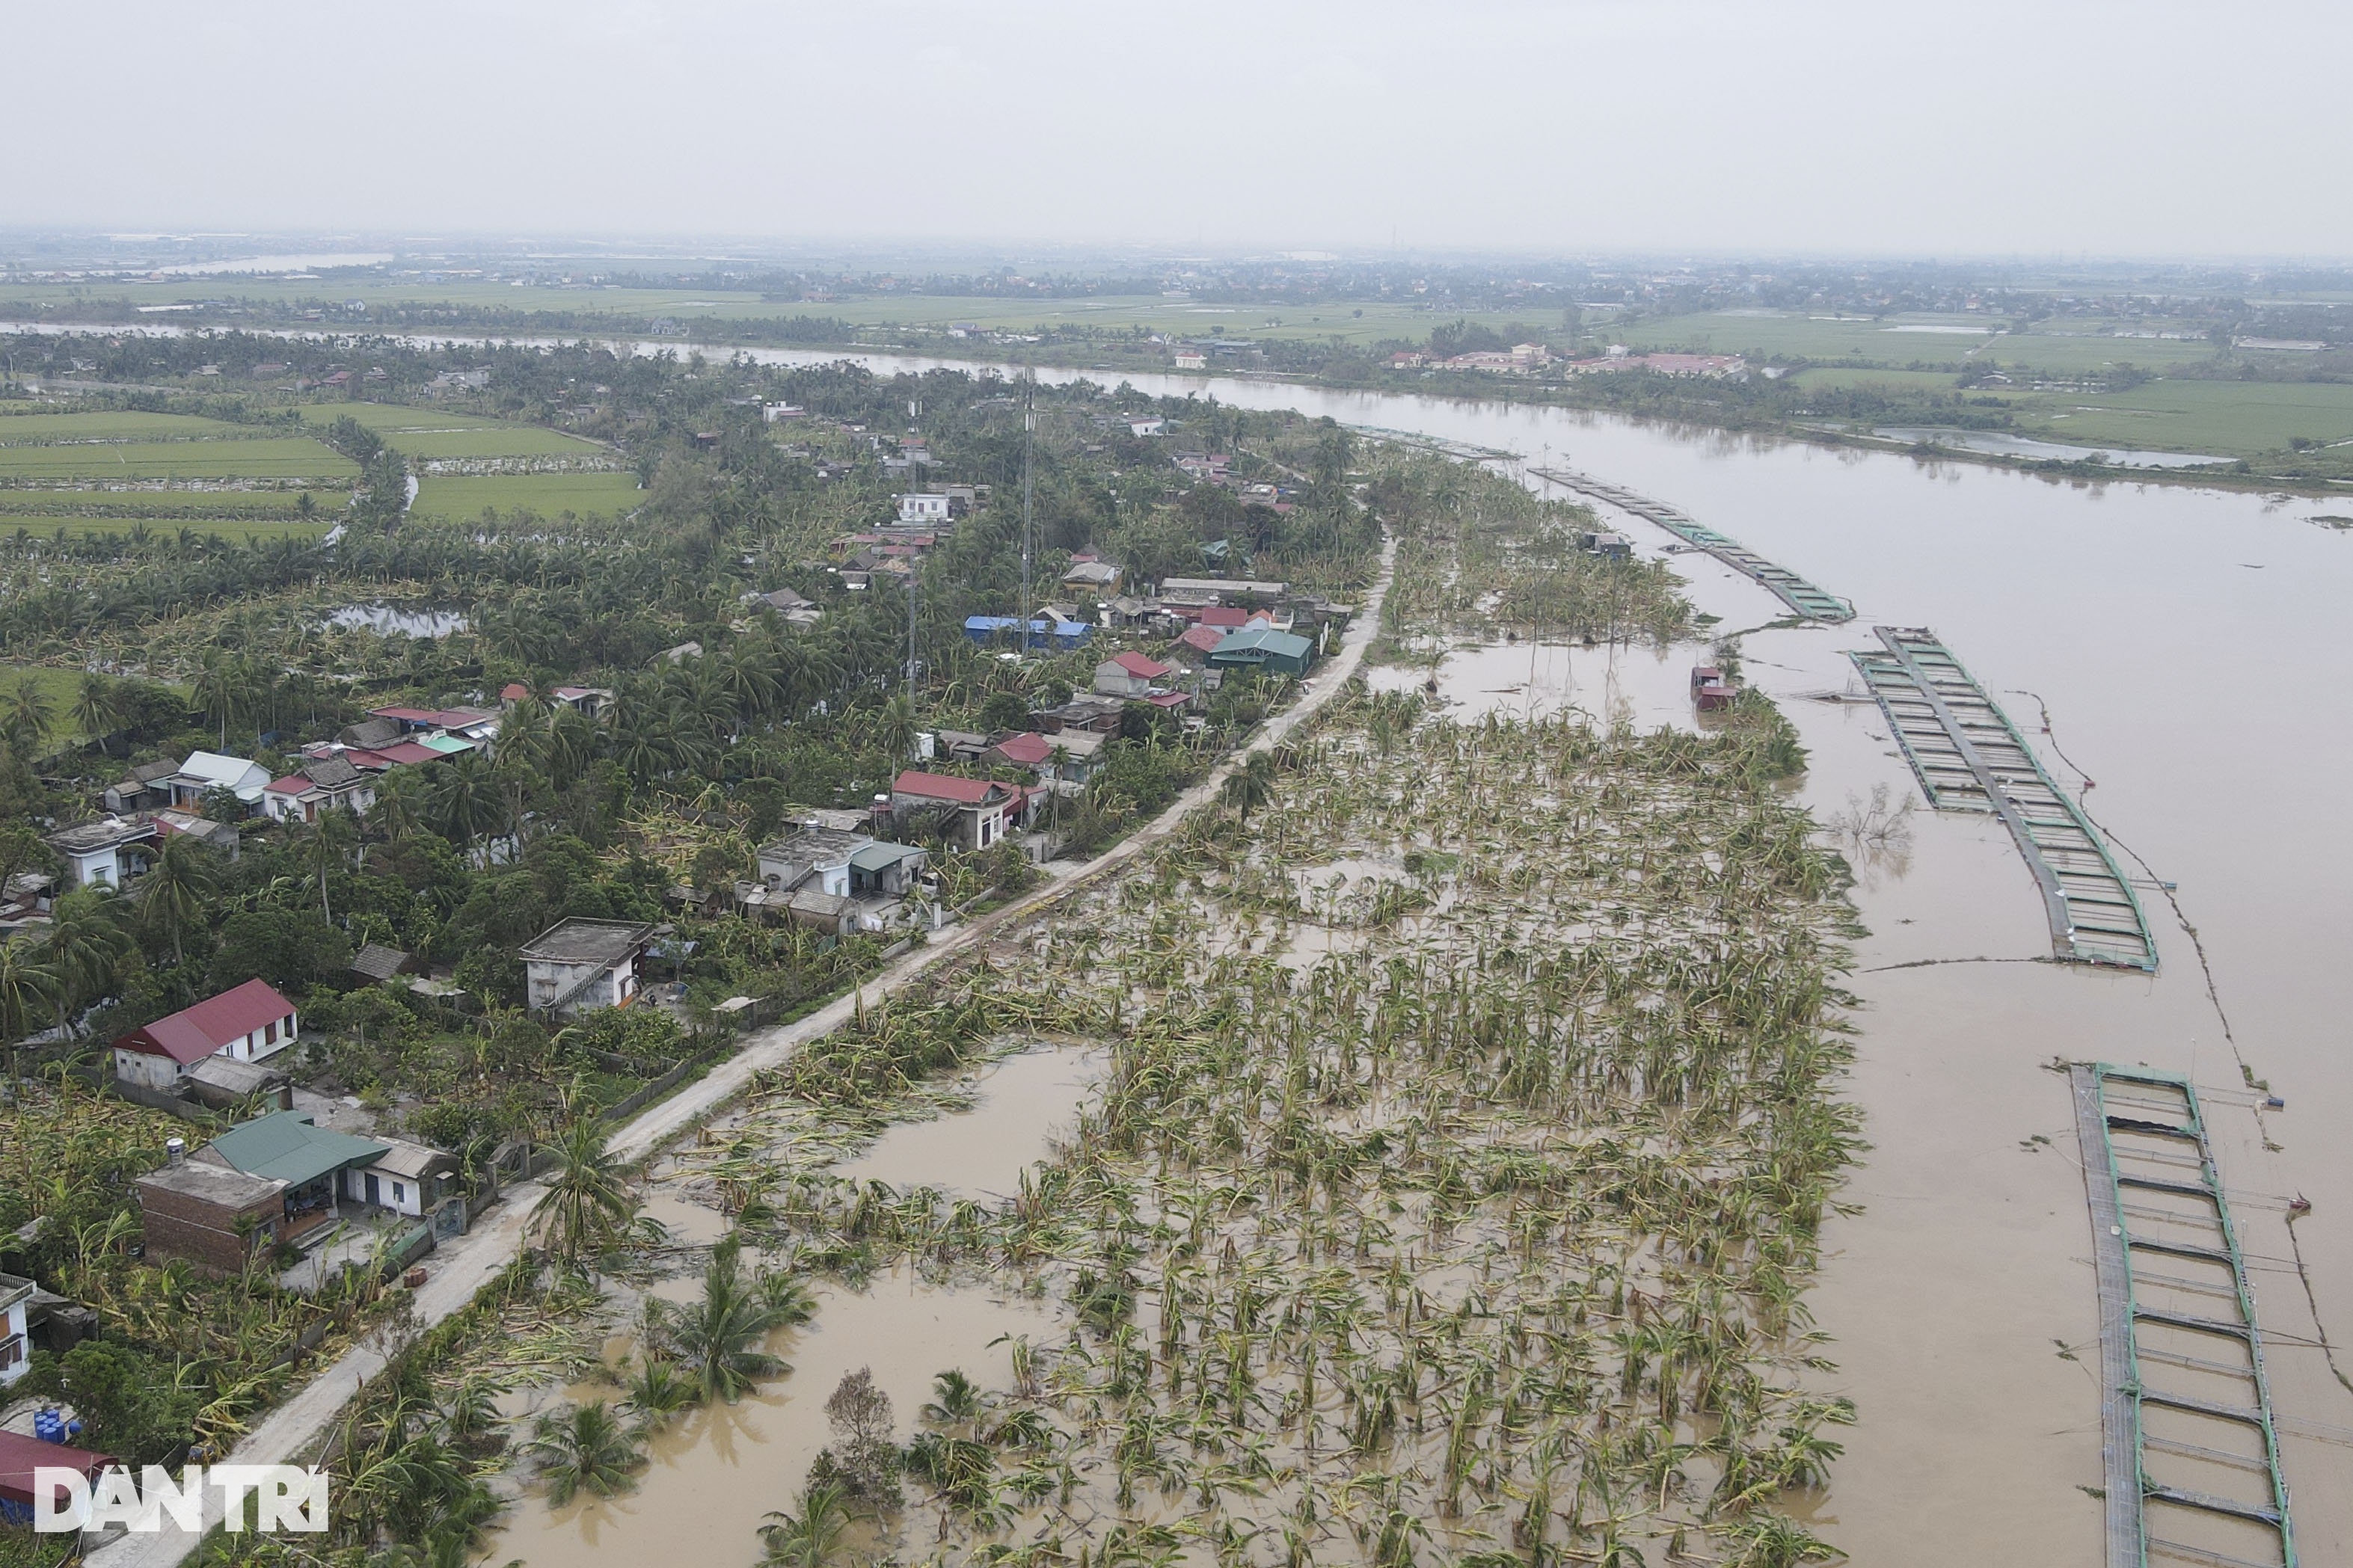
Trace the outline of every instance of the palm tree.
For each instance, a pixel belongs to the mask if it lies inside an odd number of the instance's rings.
[[[1245,821],[1251,811],[1268,805],[1272,799],[1275,778],[1275,766],[1271,753],[1262,751],[1252,752],[1224,783],[1223,796],[1228,804],[1237,807],[1241,817]]]
[[[59,976],[37,956],[29,942],[11,942],[0,945],[0,1038],[10,1046],[9,1076],[15,1077],[15,1047],[29,1029],[36,1009],[46,1005],[60,991]]]
[[[547,1483],[550,1504],[561,1508],[584,1489],[607,1499],[633,1486],[632,1473],[646,1463],[632,1436],[606,1404],[599,1400],[542,1415],[534,1424],[533,1438],[522,1446],[525,1452],[540,1461],[540,1477]]]
[[[13,749],[28,759],[37,754],[38,747],[55,721],[54,707],[31,671],[21,672],[0,710],[0,731]]]
[[[917,721],[912,699],[906,692],[892,696],[884,704],[878,718],[876,733],[878,743],[895,761],[903,763],[913,756],[917,742]]]
[[[494,826],[499,815],[499,795],[488,764],[478,752],[466,752],[448,761],[438,769],[429,801],[430,815],[439,833],[463,847]]]
[[[299,844],[300,860],[306,871],[315,873],[321,896],[322,919],[333,920],[329,901],[328,879],[331,871],[342,869],[348,861],[350,848],[357,836],[356,823],[350,813],[339,808],[331,808],[322,813]]]
[[[532,1226],[540,1242],[565,1259],[576,1258],[582,1250],[601,1247],[625,1228],[638,1206],[620,1165],[608,1154],[596,1121],[577,1116],[556,1132],[553,1145],[563,1165],[532,1212]]]
[[[828,1480],[811,1483],[802,1492],[798,1515],[775,1510],[765,1516],[772,1522],[762,1525],[758,1531],[765,1547],[764,1563],[785,1568],[825,1568],[839,1553],[850,1524],[847,1492],[839,1482]]]
[[[59,1035],[66,1035],[69,1015],[81,1004],[106,994],[121,962],[134,951],[134,944],[124,926],[124,900],[111,888],[103,885],[72,890],[55,901],[50,929],[41,946],[42,961],[56,980],[53,999]]]
[[[206,902],[215,891],[217,879],[206,850],[189,837],[174,833],[164,839],[141,889],[140,919],[152,933],[169,940],[175,963],[185,961],[185,935],[203,923]]]
[[[796,1308],[777,1300],[765,1277],[748,1281],[741,1272],[741,1237],[732,1234],[713,1247],[700,1301],[689,1306],[670,1306],[663,1313],[664,1338],[695,1380],[704,1400],[732,1403],[753,1390],[760,1380],[787,1370],[780,1359],[757,1348],[774,1332],[806,1319],[795,1316]]]
[[[97,671],[88,671],[81,678],[69,715],[85,738],[103,744],[120,722],[121,709],[121,696],[113,681]]]

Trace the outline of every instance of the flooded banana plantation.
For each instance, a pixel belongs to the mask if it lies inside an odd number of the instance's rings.
[[[1362,476],[1396,547],[1378,631],[1355,681],[1174,831],[804,1050],[647,1169],[643,1234],[586,1289],[562,1352],[511,1357],[500,1405],[519,1437],[594,1404],[644,1429],[642,1460],[558,1504],[546,1465],[517,1464],[492,1559],[552,1568],[605,1560],[1354,1563],[2099,1563],[2113,1535],[2097,1202],[2067,1064],[2105,1062],[2194,1085],[2215,1197],[2225,1201],[2300,1561],[2353,1553],[2353,1149],[2332,1127],[2353,1086],[2353,970],[2340,959],[2353,879],[2329,633],[2353,587],[2353,546],[2310,500],[2062,479],[1491,405],[1170,378],[1140,388],[1285,406],[1521,456],[1481,464],[1383,446]],[[1932,630],[1998,715],[1935,728],[1882,706],[1848,656],[1891,646],[1873,627]],[[1725,560],[1535,471],[1560,463],[1671,505],[1856,607],[1852,625],[1810,623]],[[665,1394],[658,1351],[713,1294],[776,1308],[735,1402]],[[2083,868],[2030,837],[2059,798],[2153,946],[2155,969],[2069,960]],[[2194,1535],[2184,1555],[2150,1538],[2148,1562],[2288,1563],[2287,1540]],[[2012,761],[1987,773],[1968,743],[1996,731]],[[1629,560],[1579,546],[1595,530],[1624,533]],[[1953,808],[1966,763],[1984,809]]]

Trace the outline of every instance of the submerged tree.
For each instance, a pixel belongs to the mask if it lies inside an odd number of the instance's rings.
[[[523,1451],[539,1461],[541,1479],[547,1484],[550,1504],[561,1508],[584,1489],[600,1497],[611,1497],[634,1486],[633,1474],[646,1463],[634,1437],[604,1402],[581,1404],[539,1416]]]

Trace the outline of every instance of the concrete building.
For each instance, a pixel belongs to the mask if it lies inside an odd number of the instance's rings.
[[[276,1245],[285,1220],[285,1182],[250,1175],[229,1167],[176,1157],[164,1166],[137,1178],[133,1184],[142,1213],[145,1246],[153,1256],[181,1258],[223,1273],[237,1273],[252,1256]]]
[[[953,814],[946,836],[968,852],[986,848],[1005,837],[1008,812],[1017,805],[1019,798],[1011,787],[996,782],[931,773],[913,769],[902,772],[892,784],[891,805],[894,814]]]
[[[1092,690],[1099,695],[1126,699],[1142,699],[1149,693],[1154,684],[1175,672],[1175,668],[1138,653],[1125,652],[1117,655],[1097,666],[1092,678]]]
[[[897,521],[902,525],[942,525],[951,521],[950,499],[945,493],[908,493],[897,497]]]
[[[65,862],[71,887],[109,886],[120,890],[144,870],[159,838],[151,819],[110,817],[98,822],[79,825],[45,836],[47,843]]]
[[[606,1007],[629,1005],[639,991],[637,964],[656,934],[653,923],[577,918],[566,919],[522,947],[519,952],[526,966],[526,999],[529,1011],[570,1017]]]

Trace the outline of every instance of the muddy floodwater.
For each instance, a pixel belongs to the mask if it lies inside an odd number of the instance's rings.
[[[1059,1137],[1072,1129],[1083,1100],[1103,1076],[1107,1058],[1101,1050],[1044,1047],[999,1059],[973,1077],[974,1108],[890,1128],[865,1154],[835,1166],[836,1174],[858,1181],[881,1180],[895,1187],[931,1186],[964,1196],[1007,1198],[1018,1191],[1020,1174],[1030,1165],[1051,1155]]]
[[[877,1277],[863,1292],[830,1286],[819,1289],[819,1313],[807,1328],[780,1333],[770,1346],[792,1365],[791,1373],[733,1405],[717,1404],[691,1412],[653,1439],[636,1489],[609,1500],[586,1496],[557,1510],[531,1491],[511,1510],[483,1561],[549,1568],[620,1564],[750,1564],[759,1557],[758,1528],[767,1511],[793,1507],[808,1466],[828,1439],[822,1405],[845,1374],[867,1366],[906,1419],[929,1397],[934,1373],[959,1367],[983,1385],[1003,1386],[1007,1362],[1003,1336],[1062,1331],[1048,1308],[1000,1293],[924,1285],[904,1270]],[[569,1391],[583,1397],[616,1397],[611,1389],[588,1387]]]
[[[1831,1251],[1810,1304],[1861,1418],[1809,1523],[1862,1563],[1928,1568],[2099,1561],[2102,1521],[2095,1301],[2087,1207],[2061,1058],[2139,1063],[2189,1073],[2200,1088],[2256,1290],[2302,1560],[2353,1562],[2353,1394],[2328,1363],[2320,1336],[2353,1350],[2353,967],[2343,955],[2353,918],[2353,735],[2337,682],[2344,607],[2353,602],[2353,537],[2327,523],[2346,503],[2135,482],[2094,483],[1537,408],[1204,377],[1130,377],[1141,392],[1303,411],[1558,462],[1673,505],[1858,605],[1853,626],[1756,631],[1743,642],[1745,676],[1781,703],[1811,753],[1801,797],[1823,818],[1917,791],[1876,707],[1824,699],[1859,689],[1844,657],[1879,624],[1933,626],[2111,836],[2149,914],[2162,965],[2155,976],[2057,967],[2032,880],[1999,823],[1914,812],[1902,853],[1858,851],[1857,1058],[1850,1086],[1872,1144],[1826,1232]],[[492,1554],[539,1564],[588,1560],[595,1533],[622,1560],[751,1561],[757,1512],[787,1502],[808,1451],[777,1412],[831,1384],[807,1349],[803,1372],[664,1458],[639,1496],[554,1524],[529,1501]],[[1454,702],[1611,704],[1580,648],[1531,672],[1525,647],[1452,655],[1438,678]],[[1706,557],[1677,555],[1695,604],[1732,630],[1776,620],[1782,605]],[[1621,697],[1639,723],[1672,721],[1693,647],[1647,667],[1621,649]],[[1000,1331],[957,1301],[937,1320],[944,1346]],[[939,361],[751,350],[770,363],[860,358],[885,373]],[[1663,552],[1663,532],[1615,513],[1643,555]],[[723,1490],[755,1469],[773,1489],[755,1504]],[[809,1337],[864,1331],[831,1303]],[[894,1363],[893,1376],[927,1377],[943,1352]],[[2259,1122],[2252,1078],[2285,1102]],[[2290,1233],[2288,1200],[2311,1203]]]

